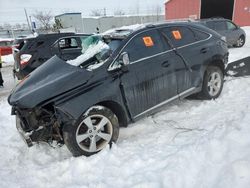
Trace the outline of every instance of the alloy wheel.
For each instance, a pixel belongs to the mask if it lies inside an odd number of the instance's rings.
[[[213,72],[209,77],[208,86],[207,84],[209,94],[211,94],[209,95],[213,97],[215,96],[219,93],[222,85],[222,82],[220,74],[217,72]]]
[[[113,132],[112,125],[112,124],[108,118],[102,115],[96,114],[95,115],[91,115],[86,117],[79,125],[76,132],[76,140],[79,147],[83,150],[87,152],[96,152],[101,150],[107,146],[111,140]]]

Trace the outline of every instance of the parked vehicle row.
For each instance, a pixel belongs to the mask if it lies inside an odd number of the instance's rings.
[[[42,64],[53,56],[56,55],[64,60],[74,59],[81,54],[82,47],[81,45],[82,41],[89,35],[85,34],[64,33],[58,33],[54,34],[42,34],[35,37],[23,39],[15,42],[19,45],[13,50],[14,60],[15,60],[14,67],[14,73],[16,77],[20,80],[22,79]]]
[[[75,47],[83,52],[75,59],[68,60],[67,53],[62,47],[67,43],[59,40],[49,49],[61,54],[51,58],[23,79],[10,94],[8,101],[12,108],[12,113],[17,119],[17,128],[29,147],[38,142],[56,143],[65,144],[74,156],[84,155],[89,156],[98,152],[117,141],[119,134],[119,127],[125,127],[131,122],[156,112],[163,106],[175,100],[192,95],[205,99],[216,99],[220,94],[223,87],[224,68],[228,60],[228,53],[227,44],[223,37],[214,31],[196,22],[180,22],[176,23],[148,24],[132,29],[118,29],[105,34],[92,35],[84,38],[80,46],[75,38]],[[24,46],[31,51],[36,46],[45,44],[38,41],[29,45],[28,41]]]
[[[228,46],[236,47],[240,47],[244,46],[246,40],[246,36],[245,31],[238,26],[230,20],[222,18],[212,18],[208,19],[204,19],[197,21],[203,24],[209,28],[214,30],[223,36],[225,36],[228,44]]]
[[[87,35],[83,35],[72,33],[58,33],[56,34],[44,34],[37,37],[28,38],[24,39],[22,38],[14,40],[13,45],[14,49],[13,53],[15,61],[13,73],[20,80],[22,79],[34,70],[39,66],[50,58],[55,55],[65,60],[73,59],[81,54],[81,42]],[[237,47],[241,47],[245,44],[246,36],[244,30],[242,29],[231,21],[223,18],[212,18],[208,19],[195,20],[196,22],[201,24],[209,28],[214,30],[223,36],[225,36],[228,46]],[[2,55],[6,55],[6,50],[8,54],[12,52],[10,43],[7,47],[0,47],[3,48],[7,48],[4,50],[2,50]],[[73,45],[68,47],[62,46],[68,44],[69,42]]]

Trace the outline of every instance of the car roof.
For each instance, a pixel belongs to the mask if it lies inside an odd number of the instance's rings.
[[[88,36],[91,34],[83,34],[75,33],[71,32],[73,33],[53,33],[45,34],[41,34],[36,37],[37,39],[41,39],[46,38],[44,39],[51,38],[58,38],[70,36]]]
[[[204,22],[213,21],[231,21],[231,20],[223,18],[224,17],[212,17],[212,18],[198,19],[196,21]]]
[[[175,25],[182,26],[191,26],[198,27],[202,29],[207,29],[205,26],[205,28],[196,22],[196,20],[185,19],[183,20],[172,20],[155,23],[138,24],[124,27],[119,28],[115,28],[101,34],[102,36],[103,34],[104,38],[123,39],[127,38],[129,36],[149,28],[157,28],[167,26],[177,26]]]

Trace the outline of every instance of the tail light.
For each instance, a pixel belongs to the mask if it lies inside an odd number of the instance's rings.
[[[32,55],[28,54],[22,54],[20,57],[20,62],[21,66],[23,66],[27,64],[30,59],[31,59]]]

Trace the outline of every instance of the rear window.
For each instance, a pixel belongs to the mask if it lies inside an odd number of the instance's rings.
[[[222,31],[227,30],[227,26],[225,21],[218,21],[214,22],[214,30],[218,31]]]

